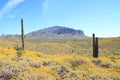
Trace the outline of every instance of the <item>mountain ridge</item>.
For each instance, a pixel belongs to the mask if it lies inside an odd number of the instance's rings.
[[[76,30],[72,28],[60,26],[53,26],[51,27],[46,28],[42,29],[41,29],[34,31],[33,31],[29,33],[25,34],[25,40],[30,41],[48,41],[59,40],[63,39],[61,40],[75,39],[87,37],[82,30]],[[15,39],[20,40],[21,38],[20,39],[21,36],[16,34],[14,35],[1,35],[0,37],[1,39],[14,40]]]
[[[35,36],[39,35],[40,36],[44,35],[51,36],[56,35],[60,35],[64,34],[65,36],[65,34],[72,35],[85,36],[84,32],[81,30],[76,30],[72,28],[65,27],[61,26],[53,26],[51,27],[50,27],[38,30],[28,33],[27,35]]]

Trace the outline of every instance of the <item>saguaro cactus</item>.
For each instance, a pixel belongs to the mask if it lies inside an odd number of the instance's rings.
[[[95,34],[93,34],[93,58],[95,55],[95,41],[96,43],[95,38]]]
[[[22,46],[22,50],[24,50],[24,28],[23,19],[21,19],[21,36]]]
[[[98,52],[99,54],[98,47],[98,37],[95,38],[95,34],[93,34],[93,56],[94,58],[98,58]]]
[[[99,53],[98,48],[98,37],[96,37],[96,43],[95,47],[96,47],[95,52],[96,54],[95,55],[97,58]]]

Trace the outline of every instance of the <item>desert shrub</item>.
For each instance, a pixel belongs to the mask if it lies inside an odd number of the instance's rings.
[[[99,66],[101,62],[101,60],[96,59],[98,60],[93,60],[92,63],[94,63],[95,66]]]
[[[37,61],[30,61],[29,64],[31,67],[39,68],[41,65],[41,63]]]
[[[21,47],[17,45],[15,46],[14,47],[14,48],[17,52],[16,53],[18,57],[21,57],[24,52],[22,48],[23,47]]]
[[[33,71],[35,72],[30,73],[32,72],[26,72],[22,73],[15,79],[13,80],[58,80],[56,78],[48,73],[37,71]]]
[[[29,65],[29,63],[28,62],[24,60],[20,60],[18,63],[19,67],[21,70],[22,71],[29,71],[30,70]]]
[[[22,56],[23,51],[22,50],[18,50],[17,52],[17,56],[20,57]]]
[[[23,60],[18,60],[20,61],[13,60],[11,61],[7,59],[0,59],[0,80],[9,80],[14,79],[12,80],[17,80],[17,78],[19,75],[21,73],[25,71],[29,71],[30,70],[28,64],[28,62]],[[15,57],[15,59],[16,59],[16,58]]]
[[[53,75],[55,79],[56,77],[56,80],[61,80],[61,78],[59,74],[58,75],[57,71],[54,70],[47,66],[42,66],[38,69],[42,72],[47,73],[51,75],[52,77]]]
[[[41,65],[46,66],[48,66],[52,63],[49,61],[43,61],[43,64]]]
[[[81,71],[70,71],[69,73],[64,76],[64,80],[86,80],[82,77],[84,76],[79,72]]]
[[[27,56],[25,60],[29,65],[30,66],[35,68],[39,68],[42,64],[40,61],[34,60],[35,59],[30,56]]]
[[[100,75],[96,74],[88,74],[90,75],[86,76],[86,80],[102,80]]]
[[[90,74],[84,78],[87,80],[119,80],[120,79],[119,75],[117,76],[106,73],[93,73],[91,74]]]
[[[0,79],[3,80],[9,80],[14,76],[18,76],[21,71],[21,69],[16,65],[15,65],[12,63],[4,59],[0,60],[0,65],[1,63],[0,68]]]
[[[51,69],[55,71],[60,75],[61,79],[64,79],[64,76],[70,72],[71,70],[71,68],[67,65],[63,64],[59,64],[57,65],[52,67]]]
[[[0,80],[10,80],[12,78],[13,74],[13,73],[8,70],[4,69],[3,68],[0,72]]]
[[[78,59],[72,60],[74,59],[68,59],[70,60],[66,60],[72,65],[70,66],[74,69],[75,67],[88,63],[83,59]]]
[[[112,65],[110,61],[102,61],[100,65],[101,67],[106,68],[110,68],[111,64]]]

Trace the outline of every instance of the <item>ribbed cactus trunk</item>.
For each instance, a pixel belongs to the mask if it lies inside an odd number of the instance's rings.
[[[99,54],[98,47],[98,37],[95,38],[95,34],[93,34],[93,56],[94,58],[98,58],[98,52]]]
[[[22,50],[24,50],[24,28],[23,19],[21,19],[21,36],[22,46]]]
[[[95,41],[96,43],[95,38],[95,34],[93,34],[93,58],[95,55]]]
[[[96,42],[95,49],[96,47],[95,51],[96,55],[95,53],[95,57],[98,57],[99,52],[98,49],[98,37],[96,37]]]

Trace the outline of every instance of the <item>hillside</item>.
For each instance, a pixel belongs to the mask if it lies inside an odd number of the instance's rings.
[[[0,39],[0,80],[120,80],[120,39],[119,37],[117,38],[99,38],[99,58],[93,58],[92,55],[92,38],[83,38],[68,40],[45,41],[25,41],[25,51],[20,50],[21,42],[21,40],[10,40]]]
[[[52,26],[54,27],[50,27],[46,28],[31,32],[27,34],[26,35],[26,39],[29,40],[34,40],[32,41],[37,40],[54,40],[59,39],[57,40],[62,39],[72,39],[86,37],[83,31],[81,30],[76,30],[71,28],[59,26]]]
[[[72,35],[75,36],[73,35],[81,36],[85,36],[84,32],[81,30],[77,30],[70,28],[59,26],[54,26],[52,27],[46,28],[35,31],[32,32],[27,34],[27,35],[34,36],[47,36],[60,35]]]
[[[91,39],[85,39],[61,41],[49,42],[25,42],[25,50],[24,52],[20,50],[15,50],[21,45],[20,41],[0,40],[0,80],[120,80],[120,47],[119,42],[120,44],[120,38],[110,38],[108,39],[101,39],[99,40],[100,54],[99,52],[100,56],[99,58],[93,58],[92,55],[92,48]]]
[[[86,36],[82,30],[76,30],[71,28],[60,26],[54,26],[50,27],[38,30],[25,34],[25,40],[30,41],[51,41],[62,40],[77,39],[82,38],[86,38]],[[12,40],[19,40],[20,39],[20,35],[16,35],[18,34],[14,35],[1,35],[0,37],[1,39]]]

